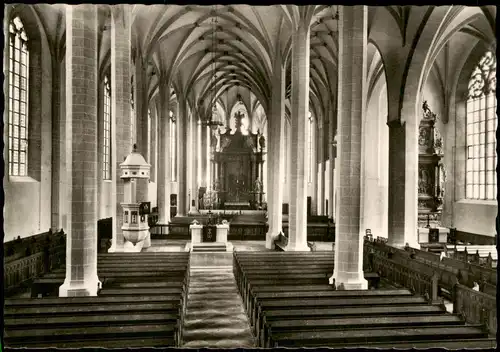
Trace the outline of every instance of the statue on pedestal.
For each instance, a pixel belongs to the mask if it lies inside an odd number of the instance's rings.
[[[258,178],[256,178],[254,182],[253,188],[254,192],[259,193],[263,192],[262,191],[262,184]]]

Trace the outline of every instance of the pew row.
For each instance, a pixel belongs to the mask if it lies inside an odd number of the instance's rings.
[[[51,347],[66,348],[99,347],[111,348],[120,347],[179,347],[182,343],[182,327],[185,313],[189,275],[189,254],[177,255],[149,255],[143,256],[135,253],[131,255],[125,254],[98,257],[98,270],[108,275],[97,297],[51,297],[24,299],[9,299],[5,301],[4,318],[4,344],[9,347],[25,347],[32,348]],[[49,280],[64,280],[65,270],[57,270]]]

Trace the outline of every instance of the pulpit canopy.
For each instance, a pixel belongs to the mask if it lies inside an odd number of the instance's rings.
[[[124,162],[120,164],[121,172],[121,179],[138,178],[149,178],[151,165],[147,162],[141,154],[137,152],[137,148],[135,144],[133,150],[126,158]]]

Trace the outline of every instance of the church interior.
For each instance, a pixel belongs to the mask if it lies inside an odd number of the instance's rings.
[[[322,347],[496,349],[497,311],[497,189],[496,6],[428,6],[252,5],[14,4],[4,6],[4,89],[3,150],[4,314],[3,343],[4,348],[163,347],[192,348],[237,348]]]

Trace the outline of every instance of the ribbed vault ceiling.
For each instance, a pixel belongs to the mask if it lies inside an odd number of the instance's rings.
[[[260,104],[264,111],[268,110],[271,93],[273,62],[278,50],[286,61],[286,96],[290,96],[291,84],[290,79],[292,34],[299,21],[310,24],[310,93],[311,109],[316,116],[315,109],[323,110],[335,101],[337,85],[338,40],[337,23],[337,6],[316,5],[302,6],[288,5],[254,6],[240,4],[212,6],[192,5],[187,6],[171,5],[119,5],[130,6],[132,31],[132,55],[135,60],[141,60],[149,78],[149,98],[157,91],[159,79],[171,82],[172,101],[181,94],[202,119],[210,112],[213,99],[217,100],[220,108],[227,114],[237,102],[239,94],[248,111],[252,111]],[[408,6],[388,6],[384,7],[369,7],[368,22],[369,40],[380,38],[391,38],[378,61],[391,56],[393,51],[406,51],[417,34],[417,30],[423,21],[422,12]],[[487,43],[495,39],[494,31],[496,10],[493,6],[475,7],[456,6],[448,12],[443,23],[448,24],[447,28],[455,28]],[[38,4],[33,7],[51,43],[56,43],[54,51],[64,54],[65,30],[65,5]],[[101,72],[110,66],[110,43],[111,13],[109,5],[99,5],[99,56]],[[390,21],[397,30],[382,37],[376,33],[386,32]],[[451,34],[443,31],[440,41],[448,40]],[[374,54],[372,49],[368,59],[369,63]],[[217,79],[213,80],[213,69]]]

